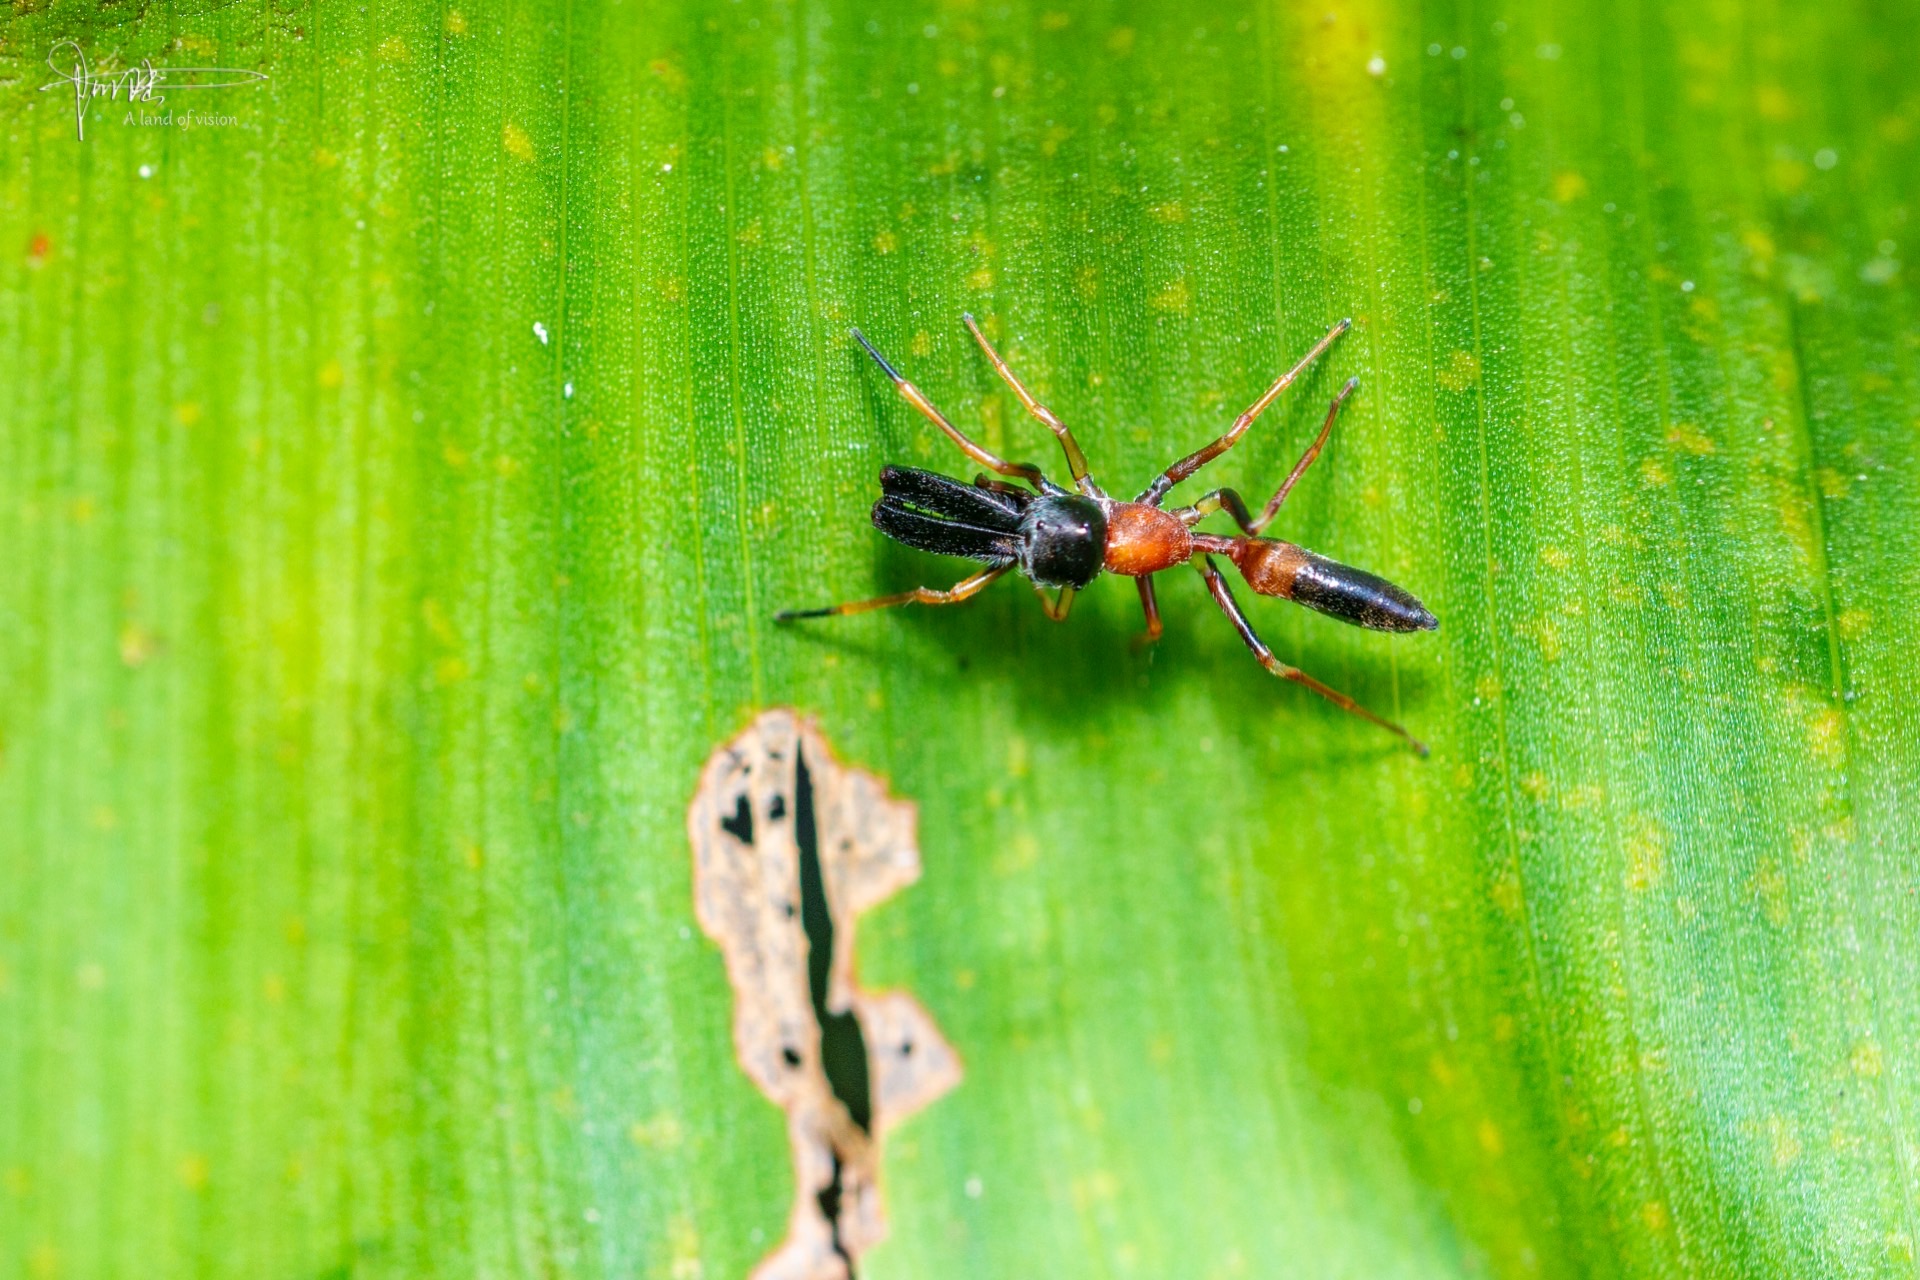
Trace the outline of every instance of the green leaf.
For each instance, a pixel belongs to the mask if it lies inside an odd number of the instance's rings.
[[[1913,268],[1920,134],[1913,5],[1061,6],[614,3],[213,5],[39,0],[0,22],[0,1272],[38,1276],[740,1276],[776,1244],[792,1204],[785,1120],[737,1067],[720,954],[693,926],[685,815],[702,761],[762,708],[793,704],[919,810],[924,878],[862,923],[862,981],[913,992],[965,1060],[966,1080],[890,1137],[882,1175],[892,1230],[861,1276],[1913,1275],[1920,1230],[1920,675],[1920,359]],[[1144,652],[1133,588],[1099,582],[1059,628],[1012,582],[969,604],[776,627],[773,611],[957,580],[964,568],[885,543],[865,520],[883,462],[973,473],[848,340],[853,323],[989,448],[1063,467],[959,326],[971,309],[1123,495],[1215,434],[1340,316],[1356,328],[1201,481],[1263,499],[1297,457],[1342,378],[1362,387],[1274,531],[1408,586],[1443,620],[1437,635],[1375,636],[1263,599],[1247,608],[1278,654],[1425,737],[1431,759],[1258,668],[1189,572],[1160,579],[1166,639]],[[77,140],[70,85],[40,93],[62,38],[100,64],[261,70],[259,85],[167,92],[174,124],[145,126],[101,99]]]

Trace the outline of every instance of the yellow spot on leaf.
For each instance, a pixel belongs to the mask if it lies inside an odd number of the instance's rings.
[[[196,402],[188,401],[175,406],[173,413],[176,422],[185,427],[191,427],[197,424],[202,418],[201,406]]]
[[[1783,121],[1791,118],[1794,113],[1794,104],[1791,98],[1783,88],[1777,85],[1762,85],[1755,89],[1755,108],[1763,118],[1774,121]]]
[[[1664,880],[1669,837],[1663,826],[1650,816],[1642,815],[1634,820],[1625,840],[1625,849],[1627,857],[1626,886],[1635,891],[1646,891]]]
[[[1670,1218],[1667,1206],[1661,1201],[1649,1201],[1642,1206],[1638,1215],[1647,1230],[1657,1232],[1665,1230],[1669,1224]]]
[[[1882,1052],[1876,1044],[1869,1040],[1863,1040],[1855,1048],[1849,1058],[1849,1065],[1855,1074],[1864,1078],[1877,1078],[1882,1072],[1884,1064]]]
[[[872,243],[877,253],[884,255],[893,253],[898,247],[897,237],[890,231],[884,230],[875,235]]]
[[[677,65],[665,59],[655,59],[649,63],[649,71],[660,80],[663,86],[671,92],[677,94],[683,91],[687,84],[687,78]]]
[[[1671,470],[1661,459],[1650,457],[1643,461],[1640,467],[1640,474],[1645,484],[1655,487],[1663,487],[1669,485],[1673,478]]]
[[[1182,202],[1175,200],[1149,207],[1148,213],[1156,220],[1167,223],[1177,223],[1187,221],[1187,212]]]
[[[1480,364],[1475,356],[1465,350],[1457,350],[1450,356],[1447,366],[1436,374],[1436,379],[1440,386],[1450,391],[1463,392],[1477,381],[1480,373]]]
[[[1579,174],[1570,170],[1555,175],[1552,181],[1553,198],[1560,203],[1569,203],[1585,195],[1588,190],[1588,182]]]
[[[1094,1204],[1114,1199],[1119,1189],[1119,1182],[1111,1172],[1104,1170],[1097,1170],[1090,1174],[1073,1178],[1070,1184],[1070,1194],[1077,1208],[1084,1209]]]
[[[1842,639],[1849,642],[1856,641],[1866,634],[1871,626],[1872,616],[1869,611],[1856,607],[1842,611],[1836,618],[1836,624]]]
[[[1503,873],[1494,880],[1489,890],[1489,895],[1494,904],[1508,917],[1518,917],[1523,909],[1524,903],[1521,885],[1516,875],[1509,871]]]
[[[1550,663],[1557,662],[1562,655],[1563,647],[1558,625],[1549,619],[1540,622],[1537,628],[1537,637],[1543,658]]]
[[[1777,926],[1786,926],[1790,917],[1787,881],[1778,861],[1770,857],[1763,860],[1756,871],[1753,883],[1753,890],[1760,900],[1763,911],[1770,922]]]
[[[191,1154],[181,1158],[176,1167],[176,1174],[182,1184],[192,1191],[199,1192],[207,1186],[210,1174],[209,1163],[203,1155]]]
[[[1539,556],[1542,563],[1556,571],[1563,572],[1569,568],[1572,562],[1567,552],[1555,545],[1549,544],[1542,547]]]
[[[446,12],[443,22],[443,30],[448,36],[458,37],[466,35],[469,29],[467,17],[457,9],[451,9]]]
[[[629,1137],[635,1144],[645,1148],[666,1150],[678,1147],[684,1139],[684,1131],[681,1121],[675,1113],[662,1111],[644,1121],[634,1123],[629,1130]]]
[[[523,128],[512,122],[507,122],[503,129],[503,145],[506,151],[515,158],[523,162],[532,162],[535,157],[534,147],[529,136]]]
[[[154,656],[158,648],[157,640],[153,633],[137,623],[129,622],[122,629],[119,636],[119,654],[124,664],[131,668],[140,668]]]
[[[1483,1119],[1477,1129],[1477,1137],[1482,1148],[1489,1156],[1498,1157],[1504,1153],[1504,1142],[1502,1134],[1497,1124],[1492,1119]]]
[[[1716,449],[1714,441],[1703,433],[1697,426],[1687,423],[1676,423],[1668,429],[1666,440],[1695,455],[1706,455],[1714,453]]]
[[[995,873],[1002,876],[1016,875],[1029,869],[1038,863],[1040,850],[1037,838],[1029,832],[1016,832],[1006,842],[1002,849],[995,855],[992,866]]]
[[[1839,759],[1843,751],[1845,722],[1842,714],[1837,708],[1823,707],[1814,712],[1809,718],[1808,729],[1809,746],[1818,755],[1830,761]]]
[[[971,273],[967,278],[968,287],[975,291],[985,291],[992,288],[995,280],[993,269],[986,267],[982,267]]]
[[[1050,31],[1057,31],[1065,29],[1071,22],[1071,16],[1065,12],[1053,11],[1043,15],[1040,20],[1040,25],[1043,30]]]
[[[1776,1169],[1784,1170],[1795,1162],[1802,1152],[1803,1148],[1791,1122],[1778,1114],[1769,1115],[1767,1123],[1771,1159]]]
[[[701,1280],[705,1273],[699,1234],[691,1219],[683,1215],[677,1215],[669,1221],[667,1236],[667,1260],[666,1275],[669,1280]]]
[[[1106,46],[1109,51],[1117,56],[1124,56],[1131,52],[1137,39],[1135,29],[1128,27],[1114,28],[1106,40]]]
[[[401,36],[394,34],[387,37],[376,47],[375,54],[380,60],[391,63],[403,63],[409,61],[411,56],[408,46]]]
[[[1184,279],[1176,279],[1150,300],[1150,304],[1155,310],[1183,315],[1187,314],[1190,308],[1191,298],[1189,287]]]
[[[930,334],[924,329],[916,332],[909,345],[909,351],[914,356],[923,358],[931,354],[932,346]]]

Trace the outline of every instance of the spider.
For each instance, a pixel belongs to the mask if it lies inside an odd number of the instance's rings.
[[[947,435],[969,458],[1001,476],[1026,482],[1032,491],[982,473],[971,484],[930,471],[890,465],[881,471],[882,496],[871,510],[872,523],[883,534],[916,549],[980,561],[987,567],[945,590],[926,588],[815,609],[781,611],[775,621],[852,614],[895,605],[959,603],[1013,569],[1030,578],[1050,619],[1065,620],[1075,594],[1105,570],[1136,579],[1150,643],[1163,632],[1151,575],[1184,563],[1194,562],[1213,598],[1260,664],[1273,675],[1305,686],[1331,702],[1402,737],[1423,757],[1428,749],[1403,728],[1276,657],[1257,635],[1213,560],[1214,554],[1228,558],[1254,592],[1295,601],[1330,617],[1371,630],[1398,632],[1435,630],[1439,621],[1411,593],[1373,574],[1334,561],[1289,542],[1260,536],[1321,450],[1358,380],[1350,379],[1332,400],[1319,434],[1256,518],[1233,488],[1214,489],[1189,506],[1168,510],[1160,506],[1169,490],[1233,447],[1265,409],[1351,326],[1344,318],[1211,443],[1169,466],[1132,502],[1113,499],[1095,482],[1071,430],[1018,380],[969,313],[962,319],[991,363],[1029,412],[1056,435],[1065,454],[1076,490],[1063,489],[1031,464],[1005,462],[963,434],[858,331],[851,332],[908,402]],[[1202,518],[1224,510],[1243,532],[1231,538],[1195,531]]]

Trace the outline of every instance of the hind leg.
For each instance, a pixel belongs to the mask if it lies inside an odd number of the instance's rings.
[[[1278,659],[1254,631],[1210,557],[1203,556],[1194,561],[1216,602],[1232,623],[1241,638],[1264,668],[1277,677],[1303,685],[1344,710],[1369,721],[1405,739],[1420,756],[1428,756],[1428,748],[1410,735],[1406,729],[1377,715],[1351,698]]]

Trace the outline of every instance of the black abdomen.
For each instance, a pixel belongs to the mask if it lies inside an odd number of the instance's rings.
[[[1381,577],[1306,551],[1292,584],[1292,598],[1297,602],[1329,616],[1365,628],[1393,633],[1438,629],[1438,620],[1410,593]]]

